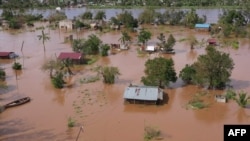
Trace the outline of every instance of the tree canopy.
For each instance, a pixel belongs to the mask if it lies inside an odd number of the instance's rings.
[[[139,32],[138,39],[138,41],[144,45],[146,44],[144,43],[148,43],[147,42],[151,37],[152,35],[150,31],[147,31],[143,29]]]
[[[93,34],[88,36],[88,39],[74,39],[72,44],[73,50],[73,51],[78,52],[80,52],[86,54],[98,54],[100,50],[100,46],[102,43],[102,41],[95,35]]]
[[[159,58],[149,59],[145,64],[145,71],[144,71],[146,76],[144,76],[141,78],[141,82],[143,82],[145,86],[146,85],[158,86],[162,87],[169,84],[171,82],[175,82],[177,79],[176,73],[174,67],[174,61],[171,59],[166,59],[162,57],[157,57]]]
[[[202,55],[200,55],[195,63],[191,65],[192,66],[186,65],[181,71],[180,76],[185,82],[189,82],[200,85],[204,86],[208,86],[208,88],[225,88],[226,85],[230,80],[231,73],[234,66],[233,60],[230,58],[229,54],[221,52],[217,50],[213,47],[209,45],[206,49],[206,54]]]

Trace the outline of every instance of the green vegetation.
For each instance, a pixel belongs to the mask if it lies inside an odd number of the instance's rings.
[[[83,54],[89,55],[93,55],[98,54],[100,50],[99,50],[102,43],[102,41],[95,35],[93,34],[88,36],[88,39],[74,39],[73,42],[72,46],[73,50],[73,51],[78,52],[85,53]]]
[[[213,89],[211,88],[223,89],[230,80],[229,78],[231,75],[232,70],[234,66],[233,60],[230,58],[229,54],[224,53],[217,50],[212,46],[208,46],[206,49],[207,54],[203,55],[200,55],[195,63],[191,65],[192,66],[187,65],[181,70],[180,77],[186,82],[195,84],[203,86],[208,86],[208,88]]]
[[[226,97],[229,101],[230,99],[235,100],[235,101],[240,107],[245,108],[249,103],[248,101],[250,100],[250,96],[247,96],[247,93],[243,91],[238,92],[238,93],[231,89],[230,89],[226,91]]]
[[[109,84],[113,84],[115,82],[115,78],[119,75],[120,75],[119,69],[117,67],[107,66],[103,66],[105,67],[101,67],[101,74],[103,78],[103,82]]]
[[[4,81],[5,80],[6,74],[4,70],[0,68],[0,81]]]
[[[51,81],[54,87],[60,89],[64,87],[65,81],[63,79],[63,73],[61,72],[57,72],[51,79]]]
[[[161,133],[160,130],[158,130],[150,126],[146,126],[145,128],[144,126],[144,141],[149,141],[157,138],[160,137]]]
[[[36,36],[40,39],[38,40],[42,40],[43,45],[44,49],[44,53],[46,51],[45,44],[46,41],[50,39],[50,38],[47,33],[44,33],[44,30],[42,30],[41,35]]]
[[[13,69],[16,70],[21,70],[22,69],[22,65],[18,62],[14,62],[14,64],[12,66]]]
[[[145,64],[145,71],[144,71],[146,76],[143,76],[141,79],[141,83],[142,81],[144,85],[149,85],[163,87],[171,82],[175,82],[177,79],[176,73],[174,67],[174,63],[172,59],[166,59],[162,57],[157,57],[159,58],[149,59]]]
[[[69,117],[68,120],[67,126],[70,128],[74,127],[75,125],[75,120],[71,117]]]
[[[91,69],[91,70],[97,73],[96,76],[85,77],[85,78],[80,79],[80,83],[89,83],[94,82],[100,80],[101,76],[103,78],[103,82],[107,84],[113,84],[115,83],[115,79],[118,78],[119,75],[121,75],[118,68],[117,67],[109,66],[97,66]]]
[[[122,30],[122,35],[119,39],[119,40],[122,44],[127,45],[127,42],[130,42],[132,37],[127,33],[129,32],[123,31]]]
[[[195,94],[191,100],[189,100],[189,102],[187,104],[187,108],[196,109],[200,109],[207,108],[208,106],[202,98],[203,97],[207,95],[207,92],[203,91],[201,92],[199,92]]]
[[[146,44],[149,39],[150,41],[150,39],[152,35],[153,34],[149,31],[147,31],[143,29],[139,32],[138,39],[138,41],[144,45]]]
[[[110,46],[107,44],[102,44],[100,47],[102,57],[103,56],[108,56],[108,51],[110,50]]]
[[[45,71],[48,71],[51,79],[51,82],[55,88],[59,88],[59,89],[63,88],[65,83],[64,79],[63,79],[66,74],[72,75],[73,73],[71,69],[72,66],[73,68],[73,64],[71,60],[70,59],[60,60],[62,61],[58,60],[51,59],[47,61],[43,64],[43,65],[41,69]]]

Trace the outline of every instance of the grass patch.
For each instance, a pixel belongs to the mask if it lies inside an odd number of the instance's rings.
[[[82,78],[79,80],[81,84],[92,83],[100,80],[101,79],[97,76],[92,76],[88,77]]]
[[[144,57],[148,55],[149,54],[145,52],[138,48],[137,51],[137,56],[140,57]]]
[[[147,125],[144,129],[144,141],[149,141],[155,139],[159,137],[161,133],[160,130],[158,130],[152,127],[148,126]]]
[[[202,100],[202,97],[206,96],[208,93],[205,91],[201,91],[203,92],[199,92],[195,94],[191,100],[190,99],[188,103],[187,104],[187,106],[188,110],[189,108],[194,109],[200,109],[207,108],[208,106],[208,104],[203,101],[205,100]]]
[[[88,59],[87,64],[90,65],[95,63],[99,58],[99,56],[89,56],[87,57]]]

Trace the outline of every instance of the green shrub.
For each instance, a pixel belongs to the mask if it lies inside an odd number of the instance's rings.
[[[147,127],[144,128],[144,141],[149,141],[156,138],[160,136],[160,131],[152,127],[147,126]]]
[[[53,85],[55,88],[59,88],[60,89],[64,87],[62,86],[66,83],[65,82],[63,79],[63,74],[60,72],[59,72],[55,74],[56,75],[52,77],[51,81]]]
[[[75,126],[75,120],[73,118],[69,117],[68,120],[68,125],[67,123],[68,127],[70,127],[70,128]]]
[[[22,65],[18,62],[14,62],[14,64],[12,66],[13,69],[16,70],[21,70],[22,69]]]
[[[0,69],[0,80],[4,81],[6,76],[6,74],[4,70]]]

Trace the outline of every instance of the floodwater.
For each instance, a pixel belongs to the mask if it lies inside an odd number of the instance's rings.
[[[250,109],[241,109],[235,102],[231,101],[227,103],[216,103],[213,98],[214,94],[223,93],[224,91],[216,90],[206,91],[209,93],[204,98],[209,105],[207,109],[197,110],[187,109],[186,104],[197,93],[204,90],[195,86],[184,86],[183,82],[179,79],[164,90],[166,92],[169,99],[165,104],[160,106],[150,105],[125,104],[123,100],[123,91],[130,83],[135,84],[141,84],[140,79],[144,74],[144,64],[147,59],[156,57],[161,55],[156,53],[139,57],[137,53],[137,46],[133,44],[129,50],[120,52],[116,54],[101,58],[94,64],[90,66],[85,66],[71,78],[72,87],[59,90],[54,88],[51,84],[48,72],[43,72],[40,68],[46,59],[53,58],[61,52],[66,51],[71,51],[71,47],[69,43],[64,43],[64,37],[73,34],[74,38],[81,38],[86,37],[92,33],[97,35],[102,39],[104,43],[119,43],[118,39],[122,36],[119,31],[113,31],[105,34],[101,34],[97,31],[84,31],[80,33],[51,30],[46,29],[45,31],[52,38],[45,43],[46,47],[46,51],[44,54],[42,42],[38,40],[37,35],[41,35],[41,30],[31,30],[14,33],[7,31],[0,31],[0,51],[13,51],[19,54],[20,58],[16,60],[24,65],[24,69],[17,75],[11,68],[13,61],[0,60],[1,65],[7,73],[7,80],[8,89],[0,90],[0,103],[4,104],[17,98],[25,96],[31,97],[31,102],[14,108],[7,109],[0,114],[0,141],[25,141],[30,140],[43,141],[47,140],[60,141],[69,141],[76,140],[79,133],[79,141],[113,141],[117,140],[124,141],[142,141],[144,136],[144,127],[150,126],[160,130],[163,141],[180,141],[184,140],[193,141],[219,141],[223,140],[223,124],[250,124]],[[250,71],[248,58],[250,57],[249,40],[241,40],[239,50],[221,49],[231,54],[234,61],[235,65],[231,78],[231,83],[234,89],[239,90],[243,90],[250,94],[250,75],[247,75]],[[97,65],[111,65],[119,68],[121,74],[114,85],[106,85],[101,81],[85,84],[80,83],[80,79],[95,74],[90,70]],[[177,74],[187,64],[193,63],[196,59],[198,55],[204,53],[204,48],[198,48],[192,51],[186,42],[177,42],[175,46],[176,55],[164,55],[163,57],[174,59]],[[185,39],[192,34],[196,36],[199,40],[211,37],[208,33],[191,30],[180,27],[168,27],[164,28],[160,27],[155,28],[153,26],[150,30],[155,36],[149,41],[156,42],[156,37],[161,31],[167,34],[172,33],[177,40]],[[70,117],[77,122],[74,128],[68,128],[67,124]],[[21,52],[22,41],[24,44],[23,51]],[[79,132],[81,127],[83,127],[83,132]]]

